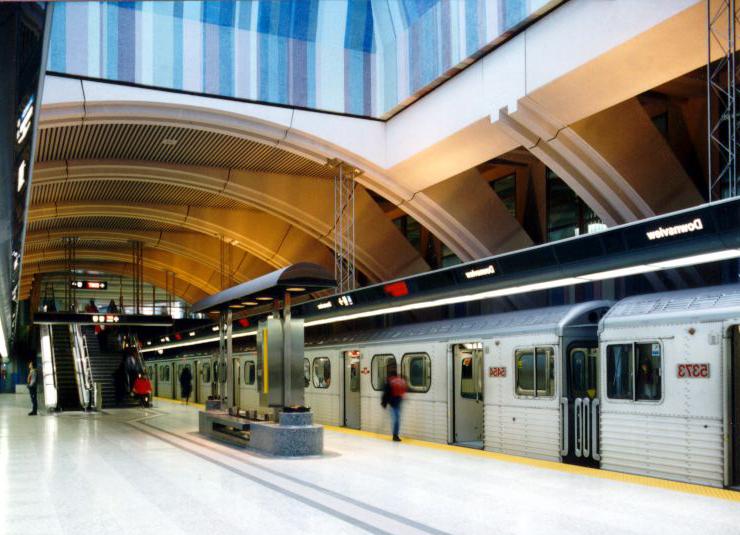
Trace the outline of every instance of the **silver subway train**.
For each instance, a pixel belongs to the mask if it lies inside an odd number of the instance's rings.
[[[306,344],[304,361],[306,400],[319,423],[385,433],[390,429],[389,415],[379,404],[388,367],[395,364],[409,384],[402,417],[402,436],[484,449],[492,451],[714,486],[736,486],[740,481],[740,402],[740,338],[740,285],[734,285],[637,296],[614,303],[601,301],[402,326],[312,340]],[[178,375],[183,366],[191,366],[195,380],[194,393],[198,402],[207,399],[216,376],[225,370],[213,370],[209,355],[147,361],[159,397],[179,397]],[[236,401],[242,408],[256,408],[258,401],[254,352],[234,355]]]

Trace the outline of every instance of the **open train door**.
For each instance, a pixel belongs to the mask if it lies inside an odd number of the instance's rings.
[[[456,344],[452,345],[452,361],[453,383],[452,393],[453,399],[453,443],[462,446],[480,449],[484,448],[484,436],[483,363],[483,348],[480,342]]]
[[[566,383],[561,401],[562,423],[562,445],[561,454],[563,462],[585,466],[598,467],[600,458],[598,451],[599,423],[598,370],[598,349],[595,341],[581,343],[576,342],[569,345],[565,358]]]

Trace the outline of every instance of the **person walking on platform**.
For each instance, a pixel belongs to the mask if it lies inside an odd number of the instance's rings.
[[[179,378],[182,396],[185,400],[187,406],[189,399],[192,389],[192,374],[190,370],[190,366],[185,365],[182,370]]]
[[[37,371],[35,368],[33,361],[29,361],[29,372],[27,378],[27,384],[32,404],[32,411],[27,414],[29,415],[37,415],[38,404],[37,401]]]
[[[397,374],[395,367],[388,369],[388,377],[385,384],[381,403],[383,407],[390,406],[392,426],[393,441],[400,442],[400,426],[401,404],[407,390],[407,385],[405,380]]]

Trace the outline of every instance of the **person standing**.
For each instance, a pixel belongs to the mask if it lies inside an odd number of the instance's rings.
[[[190,370],[190,366],[185,365],[182,370],[179,378],[181,390],[181,394],[185,401],[187,406],[189,399],[192,389],[192,374]]]
[[[35,368],[33,361],[29,361],[29,372],[27,378],[27,384],[32,404],[32,411],[27,414],[29,415],[37,415],[37,371]]]
[[[390,368],[387,380],[384,387],[382,402],[383,407],[390,406],[392,426],[393,441],[400,442],[400,425],[401,405],[407,389],[406,381],[402,377],[398,375],[395,368]]]

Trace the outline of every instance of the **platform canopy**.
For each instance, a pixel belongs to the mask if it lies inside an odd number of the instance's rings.
[[[335,287],[336,282],[332,274],[325,268],[317,264],[304,262],[296,264],[274,271],[241,284],[229,288],[205,298],[195,303],[192,308],[193,312],[209,312],[233,310],[240,310],[265,304],[284,297],[287,292],[296,297],[315,291]]]

